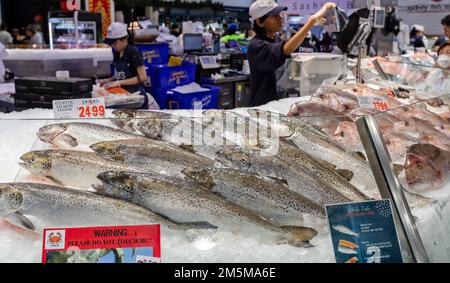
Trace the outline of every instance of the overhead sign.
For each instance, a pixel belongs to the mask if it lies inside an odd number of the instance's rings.
[[[410,27],[415,24],[419,24],[425,26],[425,35],[442,35],[443,31],[441,23],[441,19],[448,15],[450,10],[450,0],[398,0],[397,11],[397,17],[401,18],[404,22],[410,26]]]
[[[332,1],[324,0],[280,0],[277,2],[281,5],[288,7],[287,13],[295,15],[309,15],[317,12],[324,4],[328,2],[332,2],[336,3],[338,7],[347,12],[353,8],[353,0],[336,0]]]

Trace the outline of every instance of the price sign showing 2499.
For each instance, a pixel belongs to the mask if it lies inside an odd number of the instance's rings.
[[[100,104],[101,105],[95,105],[97,104],[92,105],[88,104],[86,105],[82,105],[78,107],[79,114],[79,118],[91,118],[104,117],[105,115],[105,106]]]
[[[88,99],[59,100],[53,102],[54,117],[58,119],[73,119],[80,118],[84,119],[95,118],[104,118],[106,113],[105,101],[104,98],[90,98]]]

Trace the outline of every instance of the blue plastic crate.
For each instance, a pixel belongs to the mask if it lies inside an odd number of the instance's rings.
[[[151,78],[151,87],[155,89],[168,89],[187,84],[195,82],[196,74],[196,65],[189,63],[184,63],[179,66],[167,66],[167,64],[163,65],[153,65],[149,68],[150,70],[149,75]]]
[[[219,94],[221,89],[218,87],[211,85],[201,85],[201,87],[210,89],[207,91],[199,92],[184,94],[171,90],[166,92],[167,102],[167,109],[198,109],[201,105],[201,109],[218,109]]]
[[[145,87],[146,92],[151,94],[158,104],[161,110],[169,109],[168,108],[168,100],[167,93],[168,89],[157,89]]]
[[[169,51],[169,45],[166,43],[151,43],[147,44],[136,44],[136,46],[141,53],[143,57],[145,65],[148,73],[150,66],[157,64],[166,64],[168,63]]]

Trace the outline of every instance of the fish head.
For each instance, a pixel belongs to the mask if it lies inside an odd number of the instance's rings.
[[[250,116],[251,117],[255,118],[259,117],[259,115],[260,111],[257,109],[248,109],[247,111]]]
[[[97,192],[97,193],[109,196],[118,197],[126,200],[130,199],[134,196],[135,190],[135,184],[134,180],[130,175],[125,172],[120,172],[110,171],[108,172],[104,172],[98,175],[98,179],[102,182],[102,186],[95,185],[94,188]]]
[[[252,164],[251,159],[251,154],[242,150],[236,149],[238,150],[220,150],[216,152],[216,159],[224,165],[226,166],[244,170],[244,171],[249,170]]]
[[[48,125],[41,128],[39,130],[37,134],[38,138],[42,141],[47,143],[51,143],[55,138],[67,131],[67,127],[68,128],[66,124],[56,124],[52,125]]]
[[[407,153],[406,161],[404,168],[405,168],[406,180],[410,188],[414,191],[419,191],[433,189],[442,184],[444,174],[441,168],[426,156],[421,155],[412,153]]]
[[[114,141],[108,141],[106,142],[101,142],[91,145],[90,148],[95,152],[101,155],[101,156],[113,159],[113,160],[124,161],[125,157],[122,153],[120,149],[120,144]]]
[[[20,163],[21,166],[26,169],[32,173],[42,174],[46,174],[49,173],[52,168],[52,159],[48,151],[32,151],[34,152],[30,152],[26,153],[20,157],[21,162]]]
[[[190,167],[183,169],[182,173],[190,179],[191,179],[203,185],[208,188],[210,188],[214,185],[214,181],[210,171],[206,168],[188,168]]]
[[[14,212],[18,211],[21,207],[23,203],[23,194],[18,190],[14,188],[13,188],[7,184],[0,184],[0,216],[6,216]]]
[[[160,119],[157,118],[153,119],[144,119],[140,120],[137,124],[138,130],[148,138],[155,139],[157,139],[160,135],[163,129],[163,121]]]
[[[248,109],[247,112],[250,116],[250,117],[254,118],[258,118],[262,119],[267,118],[271,116],[275,116],[280,114],[279,113],[273,112],[268,111],[259,109]]]
[[[130,121],[134,118],[135,118],[137,114],[136,111],[126,110],[116,110],[112,112],[115,118],[110,120],[113,121],[111,122],[120,128],[124,129],[125,128],[130,128],[129,125]]]
[[[119,119],[123,119],[130,118],[128,119],[135,118],[137,114],[137,112],[133,110],[128,110],[124,109],[126,110],[114,110],[112,113],[114,116],[115,117]]]
[[[206,110],[202,112],[202,113],[204,117],[215,118],[224,118],[225,116],[226,111],[222,110]]]
[[[339,123],[337,127],[333,133],[333,139],[339,143],[342,144],[348,145],[353,147],[361,144],[357,130],[356,125],[354,122],[344,121]]]

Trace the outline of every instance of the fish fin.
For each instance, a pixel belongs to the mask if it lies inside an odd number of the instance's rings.
[[[6,218],[13,224],[22,227],[26,228],[26,229],[31,231],[35,231],[35,227],[32,223],[27,217],[20,213],[18,212],[16,212],[11,214]]]
[[[289,182],[285,179],[269,176],[267,176],[265,177],[273,182],[286,187],[289,187],[288,183]]]
[[[309,247],[313,246],[308,242],[311,240],[316,236],[317,236],[318,232],[314,229],[306,227],[296,226],[280,226],[280,227],[287,235],[286,234],[287,243],[293,246],[298,247]]]
[[[72,147],[77,147],[79,144],[76,138],[73,137],[67,134],[64,134],[60,135],[65,143],[69,144]]]
[[[354,174],[351,170],[341,169],[336,169],[336,172],[348,181],[351,181],[354,176]]]
[[[210,230],[216,230],[218,227],[210,223],[204,221],[200,221],[198,222],[186,222],[182,223],[183,226],[188,229],[193,229]]]
[[[354,156],[355,156],[364,160],[365,161],[367,161],[366,155],[363,153],[359,151],[355,152],[354,151]]]
[[[221,193],[217,191],[212,191],[210,192],[222,198],[226,199],[228,198]]]
[[[320,158],[319,162],[333,170],[334,170],[338,167],[337,166],[325,160],[321,159]]]
[[[55,178],[51,176],[46,176],[44,177],[55,183],[56,184],[63,186],[64,186],[64,184]]]
[[[183,144],[179,145],[180,148],[191,152],[193,153],[197,153],[196,152],[194,148],[193,145],[190,145]]]
[[[402,171],[404,170],[404,166],[399,164],[393,164],[394,171],[395,175],[397,175],[398,176],[401,172]]]
[[[298,148],[298,147],[294,141],[286,138],[282,137],[283,142],[285,142],[287,144],[296,148]]]
[[[95,190],[94,194],[100,195],[104,195],[106,194],[106,190],[104,186],[105,185],[93,184],[92,187]]]

